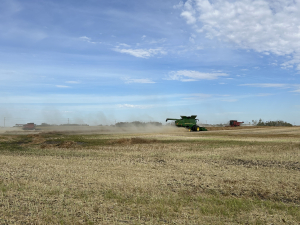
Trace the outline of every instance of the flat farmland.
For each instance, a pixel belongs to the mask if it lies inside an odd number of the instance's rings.
[[[119,130],[115,129],[99,130],[91,128],[84,130],[43,130],[32,132],[12,131],[0,133],[0,224],[300,224],[300,127],[249,128],[211,128],[206,132],[188,132],[184,129],[178,128],[134,130]]]

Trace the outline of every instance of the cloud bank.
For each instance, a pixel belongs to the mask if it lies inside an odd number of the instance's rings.
[[[187,0],[183,6],[181,16],[198,32],[204,32],[207,38],[214,38],[231,43],[240,48],[253,50],[260,53],[269,54],[271,53],[280,56],[291,56],[292,58],[283,63],[282,67],[287,68],[295,66],[300,70],[300,0],[245,0],[241,1],[201,0]]]

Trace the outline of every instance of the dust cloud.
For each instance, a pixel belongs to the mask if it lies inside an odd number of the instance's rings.
[[[57,126],[37,126],[35,130],[24,130],[20,127],[8,128],[0,128],[0,134],[33,134],[53,132],[58,132],[66,134],[100,134],[121,133],[156,133],[179,132],[183,132],[187,130],[184,128],[180,128],[173,126],[155,126],[151,125],[137,126],[127,126],[125,127],[109,126]]]

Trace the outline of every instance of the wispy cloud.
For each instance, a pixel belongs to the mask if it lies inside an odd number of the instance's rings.
[[[228,76],[228,74],[224,73],[205,73],[197,71],[185,70],[181,70],[179,71],[174,71],[170,72],[168,77],[165,79],[170,80],[178,80],[184,82],[196,81],[201,80],[212,80],[217,79],[221,77]]]
[[[118,48],[121,46],[127,48],[131,47],[131,46],[125,43],[119,43],[117,47]]]
[[[237,99],[224,99],[221,101],[228,102],[235,102],[239,100]]]
[[[148,58],[152,57],[156,55],[161,55],[166,54],[166,52],[160,48],[150,49],[122,49],[118,47],[113,49],[114,51],[131,55],[135,57],[142,58]]]
[[[246,86],[259,87],[263,87],[267,88],[271,87],[278,88],[287,88],[291,85],[280,83],[255,83],[251,84],[242,84],[238,86]]]
[[[177,5],[173,5],[174,10],[175,9],[179,9],[183,7],[184,5],[184,4],[181,0]]]
[[[143,109],[150,108],[153,106],[151,105],[139,105],[125,104],[120,104],[116,106],[120,108],[135,109]]]
[[[260,93],[255,96],[262,97],[271,96],[275,94],[267,93]]]
[[[134,79],[130,78],[122,78],[125,82],[125,83],[129,84],[130,83],[134,83],[147,84],[151,84],[155,83],[155,82],[147,78]]]
[[[295,92],[300,93],[300,88],[298,89],[291,92]]]
[[[182,99],[187,100],[197,100],[202,99],[200,100],[205,99],[207,99],[213,97],[213,95],[209,94],[197,93],[199,94],[192,94],[187,97],[182,98]]]
[[[79,84],[81,82],[77,81],[66,81],[66,83],[73,84]]]
[[[293,92],[300,93],[300,85],[298,84],[293,84],[277,83],[254,83],[252,84],[241,84],[238,86],[249,86],[253,87],[270,88],[276,88],[293,89],[297,89],[289,92]]]
[[[61,88],[69,88],[71,86],[61,85],[56,85],[56,87]]]
[[[80,40],[93,44],[100,43],[102,42],[94,42],[91,40],[92,39],[86,36],[83,36],[79,38]]]
[[[168,40],[166,38],[162,38],[160,39],[152,40],[146,43],[151,44],[160,44],[165,42]]]

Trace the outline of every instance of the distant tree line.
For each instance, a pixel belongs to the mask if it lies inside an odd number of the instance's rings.
[[[262,119],[259,119],[259,121],[255,120],[252,120],[253,125],[258,126],[293,126],[292,124],[281,120],[273,121],[267,121],[265,123]]]

